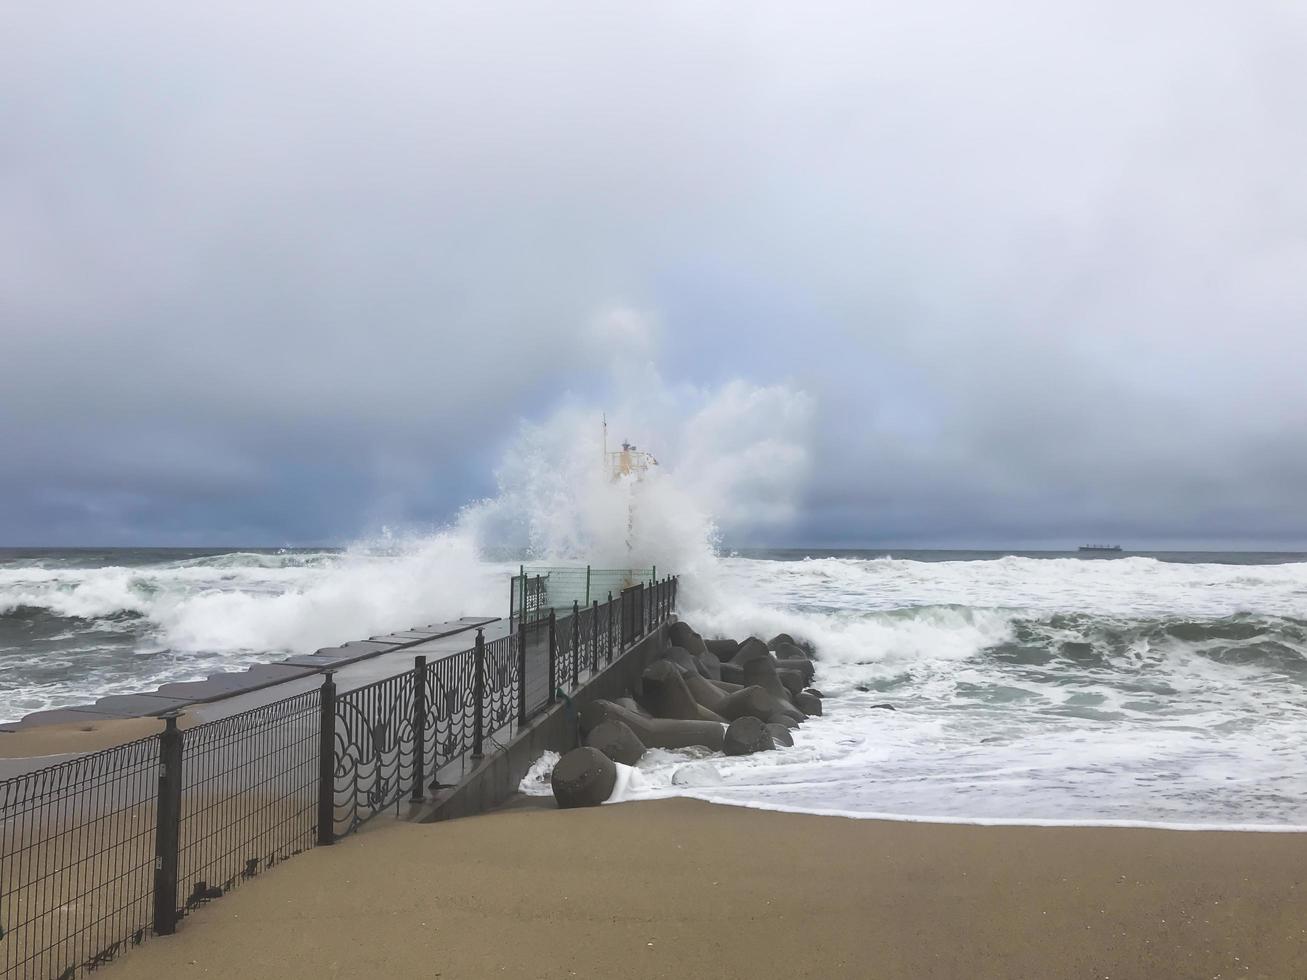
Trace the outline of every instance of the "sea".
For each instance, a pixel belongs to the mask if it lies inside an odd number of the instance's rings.
[[[680,614],[704,635],[768,637],[783,630],[814,645],[825,712],[796,731],[794,747],[743,758],[706,757],[704,753],[651,751],[624,785],[628,799],[680,795],[751,806],[862,817],[992,823],[1303,829],[1307,821],[1307,553],[1138,553],[1086,557],[1077,553],[861,550],[776,550],[723,553],[685,573]],[[158,550],[0,550],[0,719],[194,678],[368,635],[459,615],[504,613],[511,562],[486,562],[450,541],[424,549]],[[547,759],[523,785],[528,792],[547,792]]]

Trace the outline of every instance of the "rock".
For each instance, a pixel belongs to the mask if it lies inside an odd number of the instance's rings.
[[[804,686],[810,685],[815,675],[815,667],[812,661],[805,659],[787,658],[783,659],[779,658],[775,662],[779,670],[792,670],[801,674]]]
[[[699,704],[690,693],[678,666],[667,660],[658,660],[648,666],[642,674],[642,694],[638,700],[655,718],[714,721],[721,722],[721,718]]]
[[[794,742],[793,737],[789,728],[781,724],[773,723],[765,723],[765,728],[777,745],[789,746],[793,746]]]
[[[776,651],[780,645],[784,644],[789,645],[795,645],[795,641],[790,634],[782,632],[778,634],[768,641],[766,645],[769,650]]]
[[[801,710],[805,715],[812,716],[820,716],[823,712],[823,708],[822,699],[806,692],[801,692],[794,700],[795,706]]]
[[[704,641],[707,650],[719,660],[730,660],[738,650],[739,642],[733,639],[713,639]]]
[[[721,751],[725,726],[719,722],[692,720],[674,720],[656,719],[603,699],[597,699],[582,706],[578,713],[578,720],[582,733],[588,733],[605,720],[613,719],[622,720],[646,747],[671,749],[702,746],[714,751]]]
[[[775,745],[773,738],[768,732],[763,721],[753,716],[744,716],[732,722],[726,730],[724,738],[723,749],[728,756],[740,756],[773,749]]]
[[[635,765],[647,750],[645,746],[625,722],[612,717],[599,723],[584,738],[585,745],[599,750],[612,761],[631,766]]]
[[[671,781],[673,785],[682,786],[709,786],[722,784],[723,780],[716,768],[707,762],[700,761],[686,764],[676,769],[672,776]]]
[[[551,786],[559,808],[569,808],[600,805],[610,797],[616,784],[617,772],[614,762],[596,748],[584,746],[572,750],[562,757],[555,767],[551,776]]]

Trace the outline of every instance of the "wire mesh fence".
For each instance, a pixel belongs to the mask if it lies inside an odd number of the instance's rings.
[[[159,739],[155,736],[108,749],[0,783],[0,929],[0,964],[3,977],[55,977],[104,964],[148,936],[152,915],[155,850],[155,817]]]
[[[182,916],[297,853],[355,831],[370,819],[407,799],[417,801],[458,779],[485,749],[512,735],[518,727],[667,619],[675,605],[676,579],[639,584],[584,606],[576,598],[561,618],[552,608],[542,620],[512,622],[507,634],[486,643],[479,628],[474,646],[430,663],[418,655],[413,669],[339,694],[330,672],[320,688],[183,731],[172,717],[160,734],[0,782],[0,979],[69,980],[114,958],[153,933],[171,933]]]
[[[522,566],[518,575],[512,577],[510,591],[510,618],[531,622],[546,618],[551,610],[559,617],[569,615],[574,603],[583,608],[590,608],[595,601],[603,602],[608,594],[616,595],[635,585],[651,585],[657,581],[656,568],[601,569],[590,566]]]

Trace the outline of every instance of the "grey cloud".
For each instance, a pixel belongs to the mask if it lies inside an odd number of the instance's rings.
[[[1295,4],[1066,2],[761,5],[727,11],[695,4],[325,7],[300,3],[191,7],[131,0],[111,7],[9,7],[0,17],[7,53],[0,61],[0,542],[304,541],[342,539],[380,521],[439,520],[490,486],[491,461],[518,417],[542,417],[564,392],[591,394],[607,383],[602,359],[581,349],[596,312],[619,303],[653,311],[663,326],[664,374],[695,383],[789,380],[815,396],[821,434],[798,523],[752,531],[760,540],[931,543],[1063,542],[1109,534],[1133,540],[1304,544],[1307,317],[1307,126],[1296,104],[1307,79],[1297,44],[1307,18]]]

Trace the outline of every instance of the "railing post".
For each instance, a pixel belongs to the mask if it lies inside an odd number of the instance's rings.
[[[479,627],[476,634],[474,649],[475,664],[474,685],[474,713],[473,758],[479,758],[483,756],[484,710],[484,666],[485,645],[483,628]]]
[[[556,692],[557,684],[556,671],[557,667],[556,612],[551,606],[548,621],[548,702],[553,703],[556,699]]]
[[[526,624],[524,620],[519,622],[518,633],[518,652],[519,696],[517,718],[520,727],[525,725],[527,714],[527,635]]]
[[[607,604],[607,631],[606,646],[607,660],[611,664],[613,657],[613,599],[611,590],[609,590]]]
[[[414,687],[412,727],[414,732],[414,770],[411,802],[421,802],[424,798],[423,790],[425,781],[425,749],[427,708],[426,701],[426,655],[416,655],[413,670],[413,683]]]
[[[321,690],[320,705],[319,770],[318,801],[318,830],[317,841],[319,845],[330,845],[335,843],[334,817],[335,731],[336,691],[332,671],[327,671]]]
[[[592,601],[591,612],[591,658],[592,664],[591,668],[593,672],[597,673],[599,668],[599,604],[597,599]]]
[[[573,604],[571,630],[572,640],[571,658],[572,662],[572,688],[575,689],[578,684],[579,674],[579,652],[580,642],[579,619],[579,606],[578,601],[574,600]]]
[[[166,717],[166,727],[160,738],[156,825],[154,885],[154,931],[161,935],[169,935],[175,932],[177,912],[179,841],[182,777],[182,736],[177,727],[177,715],[173,714]]]

